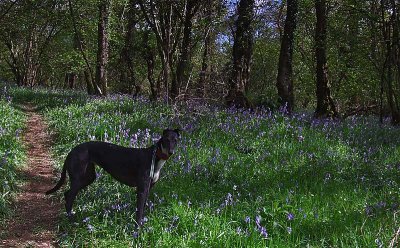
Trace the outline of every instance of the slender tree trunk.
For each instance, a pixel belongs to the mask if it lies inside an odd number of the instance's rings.
[[[211,39],[210,30],[209,27],[206,31],[204,43],[204,49],[202,59],[201,69],[199,77],[198,85],[196,90],[197,96],[202,98],[206,96],[207,94],[206,86],[209,82],[210,71],[210,67],[209,62],[211,54]]]
[[[378,42],[378,35],[379,29],[378,23],[375,21],[377,20],[369,19],[369,30],[371,43],[370,44],[370,52],[369,52],[371,60],[381,73],[381,77],[379,88],[379,120],[382,125],[383,121],[383,106],[384,100],[383,102],[384,92],[384,77],[382,77],[384,75],[381,71],[380,65],[377,64],[380,63],[381,58],[378,53],[379,49]],[[375,16],[379,16],[380,15],[379,10],[379,0],[374,0],[370,2],[369,10],[371,14]]]
[[[225,99],[228,106],[249,107],[249,103],[245,94],[248,86],[250,75],[250,69],[252,56],[253,40],[253,34],[252,23],[254,12],[254,0],[240,0],[238,8],[238,17],[235,23],[236,30],[234,38],[232,67],[232,71],[229,83],[229,92]]]
[[[201,69],[197,86],[196,91],[196,95],[201,98],[206,97],[207,93],[206,86],[209,82],[210,70],[210,63],[209,63],[212,50],[212,42],[213,42],[211,25],[212,25],[213,12],[214,0],[208,0],[205,5],[206,10],[205,11],[205,17],[206,27],[204,33],[204,45],[202,58]]]
[[[190,63],[191,59],[190,57],[192,42],[192,20],[195,14],[197,9],[196,4],[198,4],[197,0],[187,0],[186,3],[184,22],[183,35],[180,51],[180,55],[176,69],[176,80],[172,81],[171,86],[171,98],[174,99],[180,94],[180,90],[181,86],[189,80],[190,68]]]
[[[316,18],[317,16],[315,39],[316,51],[315,49],[316,57],[316,87],[317,105],[316,110],[314,114],[316,118],[337,117],[338,115],[334,102],[331,96],[328,75],[328,70],[326,50],[327,26],[327,9],[326,0],[315,0]]]
[[[24,72],[22,82],[23,80],[23,85],[26,86],[33,87],[35,83],[36,77],[36,72],[37,68],[35,58],[35,53],[37,49],[37,42],[36,25],[32,25],[31,28],[29,36],[27,38],[27,44],[24,55],[23,64]]]
[[[151,92],[150,99],[154,101],[158,99],[159,97],[159,88],[154,77],[154,53],[150,51],[149,51],[146,57],[147,71],[147,77],[150,84],[150,90]]]
[[[95,89],[93,84],[91,72],[88,70],[84,70],[84,75],[86,86],[87,91],[88,95],[94,95],[95,93]]]
[[[392,24],[393,33],[392,40],[392,53],[390,53],[392,63],[393,67],[393,74],[394,82],[397,86],[394,87],[393,92],[394,104],[392,113],[392,125],[400,125],[400,111],[399,107],[398,98],[399,91],[397,90],[400,83],[400,59],[397,55],[400,53],[400,49],[399,24],[400,20],[399,19],[399,10],[400,4],[398,0],[391,0]]]
[[[65,88],[73,89],[75,86],[77,77],[76,73],[71,72],[67,72],[65,75]]]
[[[400,113],[395,88],[398,88],[393,84],[395,83],[399,84],[400,72],[400,68],[397,67],[398,61],[397,55],[400,49],[399,38],[398,21],[396,3],[394,0],[389,1],[385,0],[381,0],[382,35],[385,42],[386,54],[385,61],[383,65],[381,79],[382,85],[387,86],[383,88],[385,88],[386,92],[387,101],[389,105],[392,117],[391,121],[393,125],[400,125]],[[391,13],[387,20],[386,16],[389,9]]]
[[[0,12],[0,23],[2,20],[9,12],[17,2],[18,1],[11,1],[11,2],[8,7],[7,7],[3,10]]]
[[[78,76],[76,72],[67,72],[66,75],[66,84],[68,88],[72,89],[75,87]],[[75,49],[78,53],[79,51],[79,49],[82,42],[80,40],[80,36],[75,33],[74,36],[74,51]],[[92,88],[93,90],[93,85]]]
[[[103,96],[107,95],[107,74],[108,52],[108,22],[109,16],[110,0],[100,0],[99,9],[98,32],[98,48],[97,52],[96,75],[96,86],[95,91],[97,95],[103,95]]]
[[[126,91],[130,94],[132,94],[136,87],[137,89],[135,73],[133,62],[133,57],[134,47],[133,49],[134,39],[135,26],[137,22],[135,15],[135,5],[137,4],[137,0],[130,0],[129,4],[128,19],[128,23],[126,28],[127,30],[125,36],[125,43],[120,55],[121,64],[120,77],[120,82],[123,86],[128,88],[123,90]],[[140,92],[134,92],[135,95]]]
[[[23,86],[23,81],[22,77],[21,68],[18,62],[18,55],[16,51],[15,50],[13,42],[11,40],[5,42],[6,46],[9,50],[10,54],[10,60],[12,61],[7,61],[8,64],[14,76],[17,86]]]
[[[151,48],[149,44],[149,32],[151,31],[145,31],[144,33],[143,40],[144,52],[144,56],[143,56],[146,62],[147,66],[147,78],[150,84],[150,90],[151,94],[150,95],[150,99],[154,101],[158,100],[160,96],[160,87],[159,83],[157,83],[154,77],[155,59],[155,54],[154,49]]]
[[[90,96],[91,95],[95,94],[95,79],[93,75],[93,71],[85,52],[85,42],[80,31],[77,26],[76,19],[73,6],[71,0],[68,0],[69,9],[70,11],[70,15],[72,22],[74,30],[74,42],[77,49],[79,49],[86,66],[86,68],[84,71],[87,92]]]
[[[173,36],[173,31],[174,5],[172,1],[161,1],[155,4],[153,0],[146,2],[142,0],[138,0],[141,9],[144,17],[147,23],[151,28],[156,37],[157,43],[157,49],[160,57],[162,68],[162,77],[163,85],[165,89],[165,93],[166,101],[169,102],[170,100],[169,87],[170,89],[170,78],[175,79],[174,71],[171,71],[173,62],[173,56],[177,43]],[[175,38],[179,37],[178,33]],[[170,73],[172,74],[170,77]]]
[[[284,29],[284,33],[281,41],[281,45],[279,61],[278,70],[277,81],[277,85],[279,100],[279,102],[282,107],[286,107],[286,112],[291,113],[294,107],[293,77],[292,61],[293,57],[293,50],[294,34],[296,27],[297,18],[298,4],[297,0],[287,0],[287,11]]]

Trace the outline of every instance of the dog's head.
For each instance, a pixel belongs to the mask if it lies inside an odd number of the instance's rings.
[[[159,141],[159,145],[161,149],[161,152],[169,157],[170,156],[174,153],[180,136],[180,130],[178,129],[167,129],[165,130],[164,130],[161,138]]]

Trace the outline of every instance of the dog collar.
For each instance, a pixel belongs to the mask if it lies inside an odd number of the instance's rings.
[[[160,148],[159,150],[157,147],[156,152],[157,159],[158,158],[164,160],[168,160],[170,156],[162,152]]]

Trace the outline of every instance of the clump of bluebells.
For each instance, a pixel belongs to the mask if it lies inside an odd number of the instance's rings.
[[[255,218],[255,221],[257,229],[260,233],[263,238],[268,238],[268,234],[266,229],[265,227],[261,225],[261,216],[257,215]]]

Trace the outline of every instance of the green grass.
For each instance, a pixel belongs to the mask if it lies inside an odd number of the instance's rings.
[[[42,112],[48,109],[59,107],[67,106],[71,104],[77,103],[84,104],[86,101],[86,96],[83,92],[71,90],[57,89],[33,88],[22,88],[12,86],[7,88],[7,93],[12,101],[18,108],[21,104],[30,103],[36,106],[37,110]]]
[[[148,221],[139,233],[135,233],[135,189],[122,185],[100,170],[98,180],[78,196],[74,206],[77,222],[73,225],[63,216],[60,225],[60,245],[67,247],[303,247],[362,247],[387,246],[399,225],[396,213],[399,209],[400,157],[400,129],[387,126],[379,126],[374,118],[359,118],[338,122],[313,121],[308,114],[288,118],[276,113],[239,111],[213,108],[208,106],[187,106],[174,110],[162,105],[122,97],[82,100],[63,93],[53,98],[56,104],[46,102],[45,98],[35,98],[36,92],[25,92],[31,99],[35,99],[42,108],[51,130],[57,133],[54,148],[59,168],[70,149],[75,145],[91,139],[105,140],[126,146],[141,147],[150,145],[163,128],[179,126],[186,130],[182,136],[178,151],[164,167],[161,178],[150,194],[147,216]],[[67,105],[60,104],[65,98],[71,99]]]
[[[9,101],[7,100],[4,92],[0,92],[0,179],[0,221],[9,213],[9,204],[13,194],[16,192],[16,185],[18,181],[18,177],[17,168],[24,164],[25,156],[25,149],[22,143],[22,132],[25,126],[25,115],[20,111],[13,107]]]

